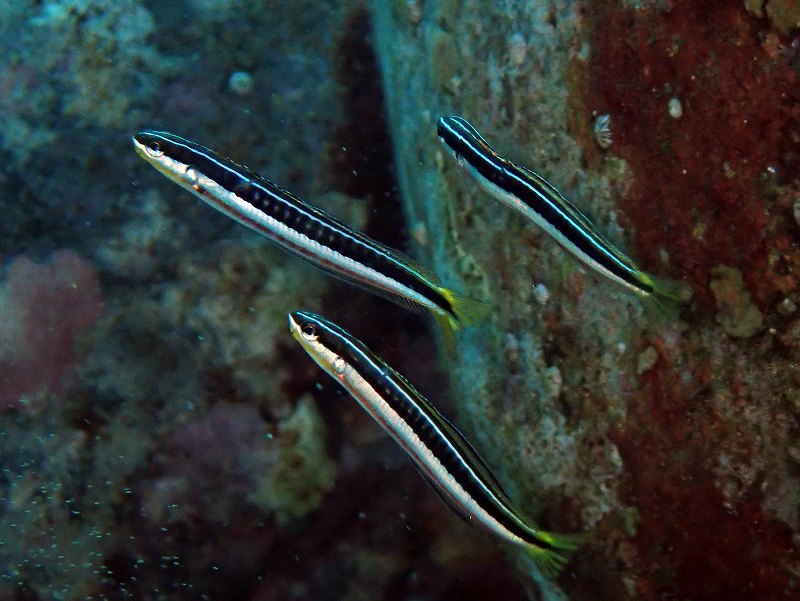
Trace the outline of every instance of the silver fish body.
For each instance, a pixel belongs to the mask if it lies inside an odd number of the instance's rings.
[[[549,575],[555,575],[566,563],[568,556],[585,538],[580,534],[560,534],[541,530],[516,510],[495,476],[462,434],[426,399],[405,379],[345,330],[321,316],[297,310],[289,315],[290,331],[306,352],[350,394],[383,428],[400,446],[449,507],[469,522],[478,524],[500,537],[525,549]]]

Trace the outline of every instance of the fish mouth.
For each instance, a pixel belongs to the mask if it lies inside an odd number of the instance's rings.
[[[141,157],[147,160],[148,157],[143,144],[137,140],[135,135],[131,137],[132,142],[133,142],[136,153]]]
[[[191,190],[192,187],[191,182],[187,181],[186,177],[164,164],[163,160],[156,159],[148,153],[145,145],[136,138],[136,136],[131,137],[136,153],[149,164],[171,181],[183,187]]]
[[[295,339],[302,343],[303,342],[301,338],[300,326],[295,319],[293,312],[288,314],[289,331]]]

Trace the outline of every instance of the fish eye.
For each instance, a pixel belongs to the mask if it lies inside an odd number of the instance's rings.
[[[154,140],[147,143],[146,147],[148,154],[156,158],[163,156],[164,152],[159,142]]]
[[[301,329],[302,336],[307,340],[312,342],[318,339],[318,335],[316,326],[311,323],[304,323]]]

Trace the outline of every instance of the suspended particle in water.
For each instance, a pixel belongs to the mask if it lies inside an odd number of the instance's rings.
[[[234,93],[241,96],[245,96],[251,93],[254,85],[253,77],[250,73],[243,71],[236,71],[230,75],[228,82],[229,89]]]

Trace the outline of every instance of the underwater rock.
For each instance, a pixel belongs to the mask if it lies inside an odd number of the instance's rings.
[[[638,355],[637,364],[636,372],[640,375],[652,368],[658,359],[658,354],[656,350],[653,346],[648,346]]]
[[[798,251],[791,201],[797,194],[800,110],[796,47],[738,3],[621,2],[605,0],[577,9],[574,3],[460,3],[461,17],[448,22],[447,33],[459,42],[458,93],[443,89],[434,74],[419,69],[440,19],[438,6],[426,6],[415,29],[376,2],[377,39],[401,189],[411,221],[426,226],[428,245],[421,249],[434,270],[459,275],[466,291],[479,291],[497,309],[484,326],[461,333],[447,364],[459,425],[520,502],[550,528],[592,529],[595,541],[577,553],[560,585],[540,586],[541,599],[719,599],[753,586],[764,599],[789,599],[797,595],[798,482],[783,450],[792,440],[788,424],[799,403],[793,316],[765,310],[795,295]],[[536,227],[512,214],[474,184],[435,142],[436,117],[456,114],[466,118],[491,140],[500,154],[541,174],[640,266],[655,275],[686,280],[697,293],[676,324],[654,328],[626,293],[597,281]],[[547,392],[547,368],[555,366],[564,380],[556,398]],[[517,33],[525,38],[525,60],[520,64],[521,47],[508,45]],[[531,289],[534,283],[550,292],[546,302]],[[760,550],[733,554],[731,548],[748,549],[758,539]],[[613,122],[613,145],[602,129]]]
[[[302,517],[318,507],[332,486],[335,473],[334,464],[327,454],[325,447],[325,426],[310,397],[303,397],[298,401],[293,413],[279,423],[269,446],[277,446],[274,465],[259,479],[256,488],[247,495],[249,501],[266,510],[275,513],[279,525],[284,524],[292,518]]]
[[[172,69],[147,40],[155,29],[153,15],[137,0],[80,0],[35,2],[25,0],[9,4],[0,20],[0,48],[4,56],[15,58],[0,65],[0,123],[2,130],[0,142],[15,162],[24,162],[36,151],[60,136],[56,114],[84,126],[121,126],[132,123],[136,108],[156,95],[157,78]]]
[[[787,36],[800,27],[800,6],[795,0],[769,0],[767,3],[762,0],[744,0],[744,4],[747,10],[759,17],[767,16],[778,31],[782,34]]]
[[[164,473],[151,483],[143,500],[144,513],[154,526],[185,521],[194,523],[201,515],[204,521],[223,523],[240,510],[243,502],[252,503],[268,516],[275,515],[279,525],[304,516],[316,508],[332,485],[334,465],[325,452],[324,424],[309,398],[299,400],[293,413],[276,424],[265,423],[254,406],[221,404],[214,406],[206,415],[181,425],[172,433],[160,455],[159,463]]]
[[[431,39],[431,62],[430,67],[431,71],[434,75],[437,87],[442,91],[453,91],[454,79],[458,72],[458,48],[455,40],[452,35],[442,29],[437,29]]]
[[[720,265],[712,269],[709,286],[713,293],[716,300],[718,311],[715,318],[723,327],[728,334],[736,338],[748,338],[756,333],[761,329],[763,322],[763,316],[756,305],[752,302],[750,293],[745,289],[741,272],[734,268],[724,265]]]

